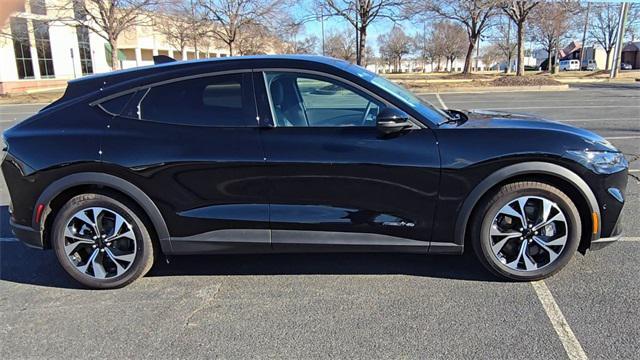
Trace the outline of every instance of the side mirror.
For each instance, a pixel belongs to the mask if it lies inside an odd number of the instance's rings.
[[[376,118],[377,127],[379,131],[385,134],[390,134],[396,132],[398,132],[413,126],[413,123],[409,121],[409,116],[402,111],[394,108],[383,108],[378,114]]]

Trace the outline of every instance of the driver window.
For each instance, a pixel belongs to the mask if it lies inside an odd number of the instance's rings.
[[[303,74],[283,73],[267,73],[267,80],[276,126],[283,127],[336,127],[359,126],[375,126],[377,114],[383,105],[376,100],[339,82],[326,78]]]

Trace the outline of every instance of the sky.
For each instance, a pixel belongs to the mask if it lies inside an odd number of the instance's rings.
[[[388,19],[377,19],[368,27],[367,38],[367,45],[372,47],[377,54],[378,50],[377,39],[379,35],[386,33],[393,27],[394,23]],[[355,32],[354,28],[348,21],[343,18],[338,16],[332,17],[325,17],[324,22],[325,37],[332,31],[340,30],[338,31],[346,30]],[[309,21],[305,23],[304,30],[298,37],[303,38],[307,36],[316,35],[321,42],[322,36],[322,25],[320,19]],[[299,2],[294,10],[294,14],[298,19],[306,17],[311,11],[312,5],[312,0],[307,0]],[[422,25],[417,26],[408,21],[398,22],[408,35],[412,35],[419,31],[422,32]]]
[[[377,39],[379,35],[386,33],[393,27],[394,23],[386,19],[377,19],[368,27],[367,42],[367,46],[371,46],[376,54],[378,54],[378,48]],[[335,16],[325,18],[324,23],[325,36],[333,30],[341,30],[356,31],[343,17]],[[298,37],[300,39],[312,35],[316,35],[321,42],[322,36],[322,26],[320,20],[312,20],[305,23],[304,29]],[[294,16],[299,19],[309,16],[313,8],[312,6],[313,0],[303,0],[298,2],[294,10]],[[398,23],[408,36],[412,36],[423,31],[423,24],[411,21],[403,21]],[[608,0],[586,1],[582,0],[581,2],[605,2],[620,3],[620,0]],[[625,0],[631,3],[635,3],[634,7],[640,5],[640,0]],[[481,41],[481,47],[485,45],[485,41]]]

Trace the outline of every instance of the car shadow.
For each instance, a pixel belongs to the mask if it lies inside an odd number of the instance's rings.
[[[182,276],[211,276],[234,275],[238,276],[283,275],[402,275],[480,281],[500,281],[485,270],[470,251],[462,256],[445,256],[393,253],[319,253],[216,255],[173,256],[168,259],[161,256],[147,276],[161,277]],[[7,206],[0,206],[0,280],[18,283],[61,288],[83,288],[62,269],[52,251],[44,251],[30,248],[13,238],[9,224]]]
[[[147,276],[156,277],[189,276],[223,276],[228,275],[241,276],[314,275],[403,275],[476,281],[501,281],[486,271],[471,253],[460,256],[429,256],[414,254],[382,253],[297,253],[295,254],[260,254],[177,256],[170,258],[169,264],[164,257],[158,260]],[[0,244],[0,279],[9,282],[42,286],[78,289],[83,288],[69,276],[58,263],[53,252],[33,249],[17,241],[4,239]]]

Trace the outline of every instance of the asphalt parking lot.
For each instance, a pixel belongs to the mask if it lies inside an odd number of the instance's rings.
[[[537,358],[637,358],[640,353],[640,119],[640,85],[599,85],[574,87],[568,91],[423,95],[431,102],[451,108],[491,109],[535,114],[590,129],[606,137],[627,155],[631,169],[624,213],[625,234],[623,240],[600,251],[576,256],[562,272],[542,283],[513,283],[497,281],[469,255],[460,257],[383,254],[321,254],[198,256],[174,258],[170,264],[159,264],[149,276],[123,289],[111,291],[81,290],[59,267],[52,252],[35,251],[10,238],[4,205],[0,223],[0,358],[64,357],[187,358]],[[0,105],[0,130],[36,112],[41,105]],[[7,187],[0,180],[0,206],[8,203]]]

